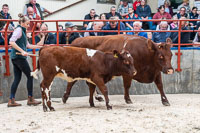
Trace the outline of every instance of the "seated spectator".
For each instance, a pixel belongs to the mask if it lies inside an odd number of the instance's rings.
[[[12,19],[11,15],[8,13],[9,9],[9,6],[7,4],[3,4],[2,9],[2,11],[0,13],[0,19]],[[7,22],[5,21],[0,21],[0,31],[2,29]],[[10,22],[10,23],[14,28],[14,26],[13,22]]]
[[[133,3],[133,7],[135,14],[136,12],[136,10],[139,5],[140,7],[141,1],[142,0],[137,0]]]
[[[99,15],[96,15],[95,9],[91,9],[89,14],[85,15],[84,20],[94,20],[96,16],[97,17]],[[83,24],[85,30],[88,26],[89,22],[92,22],[90,21],[84,21]]]
[[[116,21],[110,21],[107,25],[102,28],[102,30],[118,30],[118,22]],[[101,34],[106,35],[117,35],[118,33],[119,32],[104,32]],[[125,27],[122,26],[120,22],[120,30],[125,30]],[[108,20],[118,20],[116,18],[118,17],[112,17]],[[121,32],[119,33],[121,34],[123,33]]]
[[[154,32],[152,38],[152,40],[156,43],[158,43],[165,42],[168,37],[170,37],[171,32]],[[170,30],[169,27],[168,23],[166,21],[162,21],[159,25],[159,27],[158,31],[169,30]]]
[[[113,5],[110,9],[110,12],[106,14],[106,19],[110,19],[110,17],[118,16],[121,20],[122,19],[121,15],[117,12],[116,11],[115,5],[114,7]]]
[[[165,0],[164,4],[165,8],[165,12],[169,13],[171,16],[172,18],[173,14],[173,10],[171,6],[171,2],[169,0]]]
[[[1,33],[0,31],[0,45],[5,45],[5,33],[3,32]],[[12,35],[13,34],[9,32],[7,34],[8,44],[9,46],[9,42]],[[10,24],[9,25],[7,31],[14,31],[14,27]],[[4,31],[5,29],[5,25],[4,28],[1,30]]]
[[[189,14],[189,19],[198,19],[199,15],[197,12],[198,8],[197,7],[193,7],[191,12]],[[191,21],[189,22],[190,26],[193,26],[191,27],[196,28],[197,25],[197,21]]]
[[[134,12],[133,8],[129,8],[128,10],[129,14],[124,18],[127,20],[133,20],[138,19],[138,15],[134,13]],[[133,30],[133,21],[127,21],[126,23],[125,21],[126,27],[126,29],[129,30]]]
[[[186,12],[186,8],[185,7],[181,7],[179,13],[177,14],[177,18],[180,19],[182,17],[188,18],[188,14]]]
[[[178,27],[178,21],[173,21],[170,25],[170,30],[174,29],[174,28]],[[173,20],[178,20],[177,15],[175,15],[174,17],[173,15]]]
[[[128,8],[133,6],[130,4],[128,4],[128,0],[123,0],[123,5],[120,5],[118,9],[118,11],[122,17],[123,18],[125,18],[128,14]]]
[[[45,8],[41,7],[40,4],[37,3],[36,0],[29,0],[29,3],[25,5],[24,10],[24,15],[27,15],[28,17],[28,12],[27,11],[28,7],[32,7],[34,9],[34,13],[38,15],[39,15],[42,20],[44,19],[43,14],[43,13],[47,12],[45,13],[51,14],[51,12]]]
[[[133,31],[143,31],[142,26],[142,22],[138,21],[135,21],[133,24]],[[127,32],[128,35],[135,35],[142,36],[146,38],[148,38],[147,32]]]
[[[189,0],[183,0],[183,3],[182,4],[178,6],[178,10],[181,10],[182,7],[185,7],[187,15],[190,11]]]
[[[92,21],[88,23],[86,30],[90,29],[91,27],[92,29],[92,26],[94,22],[95,21]],[[97,16],[93,19],[96,20],[100,20],[100,18],[101,17]]]
[[[42,40],[44,39],[44,42],[41,44],[56,44],[56,39],[53,33],[49,33],[45,32],[48,31],[48,25],[45,23],[43,23],[40,28],[41,29],[39,30],[44,32],[40,32],[39,35],[35,36],[35,41],[37,44]]]
[[[32,7],[28,7],[27,10],[27,14],[28,12],[27,17],[31,20],[41,20],[40,16],[34,13],[34,9]],[[33,29],[34,23],[35,22],[30,22],[30,25],[28,29],[27,30],[31,31]],[[40,27],[41,23],[37,23],[35,30],[35,31],[39,31],[40,29]]]
[[[136,12],[138,15],[139,19],[146,20],[151,19],[151,9],[149,5],[147,5],[145,0],[141,0],[141,5],[137,7]],[[148,23],[150,29],[153,29],[153,23],[154,22],[150,21]]]
[[[190,32],[181,32],[181,43],[189,43],[190,36]],[[173,43],[178,43],[178,39],[179,35],[178,37],[178,32],[171,32],[171,34],[170,38],[171,38]],[[184,30],[189,30],[188,25],[186,21],[182,21],[181,24],[181,29]],[[186,18],[185,17],[181,17],[180,20],[185,20]],[[178,30],[178,27],[177,27],[172,30]]]
[[[126,28],[125,24],[123,24],[125,23],[120,21],[120,28],[123,30],[127,29]],[[113,17],[116,19],[114,20],[120,20],[118,16]],[[127,34],[125,32],[122,34]]]
[[[106,20],[106,14],[102,13],[101,15],[100,13],[100,20],[101,20]],[[104,26],[109,22],[103,21],[104,25],[102,26]]]
[[[172,18],[170,14],[166,12],[165,11],[165,7],[166,6],[162,5],[158,8],[158,11],[155,15],[154,13],[153,19],[162,19],[160,20],[165,19],[171,19]],[[153,22],[157,25],[161,24],[160,23],[160,21]],[[170,22],[171,21],[167,22],[170,23]]]
[[[92,27],[89,29],[87,29],[91,31],[90,32],[86,32],[84,33],[84,37],[89,36],[100,36],[103,34],[100,32],[93,32],[93,30],[101,30],[104,25],[104,23],[99,21],[98,22],[94,22]]]
[[[200,31],[198,32],[197,32],[193,41],[194,44],[199,44],[200,44]],[[200,30],[200,27],[197,29]],[[193,45],[195,46],[197,45],[195,45]]]
[[[59,36],[59,44],[70,44],[77,38],[81,37],[81,35],[77,32],[62,32],[64,33],[60,33]],[[70,22],[66,22],[65,25],[65,31],[75,31],[75,25]]]
[[[58,29],[59,31],[63,31],[63,25],[58,25]]]

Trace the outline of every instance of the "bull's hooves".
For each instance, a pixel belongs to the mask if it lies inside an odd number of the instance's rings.
[[[107,106],[107,110],[112,110],[112,106]]]
[[[62,100],[64,104],[65,104],[68,98],[64,97],[62,97]]]
[[[170,106],[170,103],[168,102],[163,102],[161,103],[165,106]]]
[[[128,104],[132,104],[134,103],[130,100],[126,100],[126,103]]]
[[[100,96],[94,98],[96,99],[96,100],[100,102],[104,101],[102,97]]]

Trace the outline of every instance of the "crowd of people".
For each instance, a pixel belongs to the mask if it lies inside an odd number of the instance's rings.
[[[173,12],[173,10],[169,0],[159,2],[158,12],[152,15],[151,8],[147,3],[146,0],[120,0],[120,4],[119,7],[112,6],[109,13],[103,13],[99,15],[96,14],[95,9],[90,10],[89,14],[85,15],[84,20],[103,20],[105,21],[99,22],[101,21],[94,22],[88,21],[84,21],[83,24],[82,30],[87,30],[89,31],[84,33],[72,32],[65,32],[59,33],[59,44],[69,44],[78,37],[95,36],[115,35],[119,33],[115,32],[104,32],[104,30],[117,30],[119,29],[128,32],[120,32],[120,34],[125,34],[142,36],[151,39],[157,43],[164,42],[169,36],[172,40],[174,44],[178,42],[178,32],[170,32],[172,30],[178,30],[179,24],[177,21],[163,21],[161,20],[175,19],[173,20],[182,19],[180,20],[189,19],[200,19],[200,15],[198,13],[198,8],[194,7],[190,10],[189,0],[183,0],[183,3],[178,6],[178,13]],[[40,20],[44,19],[43,12],[52,13],[46,9],[42,7],[34,0],[30,0],[30,2],[24,6],[24,15],[28,17],[31,20]],[[56,44],[57,34],[49,33],[36,33],[35,39],[38,44],[42,39],[44,44]],[[198,43],[199,33],[191,32],[181,32],[181,43],[192,43],[190,42]],[[200,22],[196,21],[182,21],[181,26],[183,30],[198,30],[200,26]],[[10,7],[6,4],[2,5],[2,10],[0,14],[0,19],[12,19],[11,15],[8,12]],[[70,22],[66,22],[65,26],[59,25],[59,30],[72,31],[77,30],[77,26]],[[35,30],[38,31],[48,31],[48,25],[45,23],[37,23]],[[0,36],[0,45],[4,45],[4,35],[3,32]],[[8,31],[13,31],[15,26],[12,21],[9,26]],[[0,21],[0,29],[4,31],[5,24],[6,22]],[[31,21],[30,26],[27,30],[31,31],[35,23]],[[146,22],[141,20],[150,20],[153,19],[157,19],[161,21],[150,21]],[[29,41],[32,41],[30,32],[27,36]],[[148,29],[157,31],[155,32],[144,32]],[[116,20],[120,20],[125,20],[118,25],[118,23]],[[163,30],[168,30],[169,32],[158,32]],[[100,29],[101,32],[92,32]],[[10,37],[10,32],[8,36],[8,42]],[[105,20],[115,20],[107,22]],[[143,32],[138,32],[139,29]]]

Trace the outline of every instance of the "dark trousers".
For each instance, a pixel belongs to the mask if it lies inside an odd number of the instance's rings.
[[[27,84],[28,96],[32,96],[33,88],[33,77],[30,75],[31,71],[31,70],[28,63],[26,59],[18,58],[14,59],[12,59],[12,61],[14,72],[14,79],[13,83],[11,87],[11,92],[10,99],[15,98],[15,94],[16,92],[21,79],[22,73],[22,72],[26,75],[27,79]]]

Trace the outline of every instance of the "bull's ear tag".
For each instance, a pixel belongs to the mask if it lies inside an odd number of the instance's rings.
[[[114,54],[114,57],[117,58],[118,58],[117,54]]]

